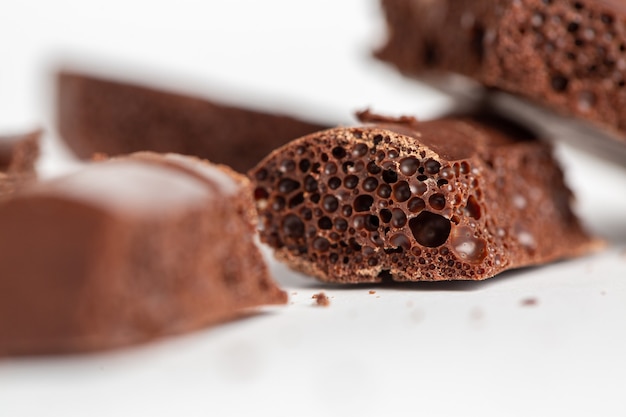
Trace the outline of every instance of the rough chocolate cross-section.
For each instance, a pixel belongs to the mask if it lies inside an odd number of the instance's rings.
[[[247,314],[249,308],[265,304],[283,304],[287,295],[275,285],[254,242],[254,209],[249,180],[233,171],[190,157],[143,153],[114,160],[90,164],[79,172],[62,178],[33,185],[0,204],[0,354],[31,354],[98,350],[141,342],[160,336],[184,332]]]
[[[378,57],[393,64],[404,73],[415,75],[428,70],[456,72],[473,78],[486,85],[517,94],[553,108],[561,113],[576,116],[619,134],[616,139],[626,142],[626,2],[614,0],[517,0],[381,0],[388,24],[388,39],[386,45],[377,53]]]
[[[172,152],[206,158],[216,163],[226,164],[241,172],[247,171],[275,148],[297,137],[323,129],[321,125],[282,115],[225,105],[219,102],[167,92],[132,84],[103,79],[85,74],[63,72],[58,75],[57,95],[57,116],[60,134],[70,148],[81,158],[91,158],[94,153],[117,155],[141,151]]]
[[[361,118],[377,122],[357,127],[332,129],[303,137],[275,151],[249,173],[256,183],[255,194],[262,240],[274,248],[277,257],[296,269],[326,281],[349,283],[374,282],[391,279],[401,281],[475,280],[489,278],[506,269],[542,263],[586,253],[599,244],[586,234],[569,207],[571,194],[564,184],[561,171],[551,156],[551,148],[510,123],[490,117],[453,118],[419,123],[410,118],[386,119],[363,113]]]
[[[5,197],[13,193],[20,187],[35,179],[36,175],[35,166],[36,161],[39,155],[39,139],[41,135],[41,131],[36,131],[23,135],[5,136],[0,136],[0,198]]]

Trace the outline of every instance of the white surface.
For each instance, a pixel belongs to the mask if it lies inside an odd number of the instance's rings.
[[[585,222],[612,242],[607,251],[585,258],[507,273],[484,283],[421,284],[393,287],[328,288],[272,263],[273,273],[290,294],[290,305],[268,309],[265,314],[181,337],[123,351],[79,357],[0,360],[0,416],[156,416],[339,415],[622,416],[626,414],[626,169],[584,155],[566,146],[559,146],[559,153],[579,202],[579,211]],[[390,113],[413,113],[422,118],[434,117],[453,102],[447,97],[421,84],[405,80],[368,56],[382,30],[375,2],[355,0],[300,2],[274,0],[139,2],[112,0],[104,2],[3,0],[0,18],[0,129],[7,131],[43,124],[49,141],[42,169],[48,175],[67,169],[67,162],[52,144],[49,74],[62,56],[107,73],[102,63],[131,79],[158,83],[204,94],[215,93],[233,102],[251,101],[304,114],[313,111],[318,119],[350,122],[350,112],[374,104],[374,110]],[[330,308],[313,307],[311,296],[323,289],[331,298]],[[523,305],[523,300],[536,299],[537,305]]]

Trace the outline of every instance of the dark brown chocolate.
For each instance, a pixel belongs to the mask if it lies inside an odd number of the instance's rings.
[[[491,277],[504,270],[585,254],[599,244],[584,232],[570,208],[571,193],[564,184],[561,170],[551,156],[551,147],[510,124],[491,117],[454,118],[418,123],[412,118],[386,119],[363,113],[361,117],[377,122],[358,127],[333,129],[300,138],[275,151],[249,173],[256,183],[255,196],[259,214],[261,240],[274,248],[276,256],[294,268],[325,281],[348,283],[395,281],[479,280]]]
[[[41,131],[35,131],[28,134],[0,137],[0,198],[5,197],[15,192],[15,190],[36,178],[35,164],[39,155],[39,139],[41,135]]]
[[[112,156],[139,151],[173,152],[207,158],[214,162],[226,164],[241,172],[246,172],[274,149],[297,137],[323,129],[321,125],[303,121],[283,115],[273,114],[225,105],[217,102],[158,90],[71,72],[61,72],[58,77],[57,118],[61,136],[75,153],[82,158],[90,158],[95,153],[104,153]]]
[[[565,114],[576,116],[619,134],[618,140],[626,141],[626,4],[616,0],[522,0],[518,1],[502,0],[381,0],[388,24],[388,39],[386,44],[377,54],[379,58],[391,63],[406,74],[417,75],[429,70],[453,72],[469,76],[485,85],[523,96]]]
[[[249,180],[231,170],[215,166],[199,159],[170,154],[165,156],[143,153],[114,160],[89,164],[79,172],[62,178],[33,185],[0,204],[0,354],[36,354],[99,350],[141,342],[162,336],[184,332],[247,314],[249,308],[265,304],[283,304],[287,295],[275,285],[253,240],[254,205]]]

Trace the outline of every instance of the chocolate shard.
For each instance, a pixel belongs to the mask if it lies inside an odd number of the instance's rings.
[[[249,180],[233,171],[190,157],[144,153],[118,159],[90,164],[79,172],[57,179],[32,185],[0,205],[0,354],[43,354],[99,350],[147,341],[156,337],[184,332],[248,314],[250,308],[265,304],[284,304],[288,296],[271,280],[261,254],[253,241],[254,226],[250,221],[254,208]]]
[[[617,140],[626,142],[626,60],[626,7],[622,1],[610,0],[597,1],[539,0],[506,1],[496,0],[440,0],[381,0],[388,24],[388,38],[386,44],[377,53],[378,57],[394,65],[404,73],[414,75],[430,70],[459,73],[470,77],[486,85],[519,95],[552,108],[560,113],[579,117],[618,134]]]
[[[571,194],[564,184],[561,170],[551,156],[551,146],[537,140],[529,133],[508,122],[489,117],[452,118],[419,123],[411,119],[385,119],[364,113],[364,117],[377,123],[356,127],[331,129],[300,138],[275,151],[249,173],[256,183],[255,193],[261,240],[274,248],[276,256],[295,269],[325,281],[345,283],[381,282],[391,279],[399,281],[481,280],[505,270],[584,254],[600,244],[587,235],[570,209]]]
[[[39,130],[26,134],[10,136],[0,136],[0,198],[13,194],[17,189],[35,179],[36,177],[35,164],[39,156],[39,140],[42,132]]]
[[[81,158],[89,159],[95,153],[102,153],[113,156],[140,151],[172,152],[206,158],[216,163],[226,164],[241,172],[245,172],[257,163],[272,150],[297,137],[323,129],[325,126],[296,119],[292,117],[230,106],[214,101],[182,95],[72,72],[60,72],[57,82],[57,120],[61,136],[74,153]]]

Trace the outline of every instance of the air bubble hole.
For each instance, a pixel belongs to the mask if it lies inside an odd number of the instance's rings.
[[[410,198],[412,194],[409,185],[406,181],[402,181],[394,185],[394,192],[393,190],[394,197],[398,202],[402,202],[406,201]]]
[[[400,171],[403,175],[407,176],[411,176],[415,174],[417,171],[419,167],[419,162],[416,158],[412,157],[410,157],[403,159],[400,163]]]
[[[398,178],[397,174],[395,171],[388,169],[383,172],[382,177],[382,178],[386,183],[391,184],[397,182]]]
[[[282,179],[281,179],[278,185],[278,191],[283,194],[288,194],[292,192],[300,187],[300,183],[292,179],[288,178],[284,178]]]
[[[424,211],[416,217],[409,220],[409,226],[416,241],[423,246],[430,247],[437,247],[445,243],[449,236],[451,228],[451,224],[449,220],[440,215],[426,211]]]
[[[354,201],[353,205],[356,212],[360,212],[369,211],[374,201],[373,197],[369,195],[364,195],[357,196]]]
[[[446,202],[445,197],[443,194],[437,193],[432,195],[431,195],[429,199],[429,203],[432,208],[436,210],[441,210],[445,208]]]
[[[341,159],[345,157],[346,156],[346,152],[344,148],[340,146],[336,146],[338,147],[333,148],[331,152],[334,158],[335,157],[337,159]]]
[[[344,180],[344,184],[346,188],[350,189],[354,189],[358,186],[359,180],[357,176],[353,175],[348,175]]]
[[[318,220],[318,227],[321,229],[326,230],[330,230],[332,227],[332,222],[330,218],[326,216],[324,216]]]
[[[441,165],[439,162],[432,159],[428,159],[424,164],[425,169],[426,173],[431,174],[429,175],[434,175],[438,173],[441,167]]]

